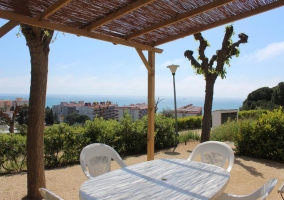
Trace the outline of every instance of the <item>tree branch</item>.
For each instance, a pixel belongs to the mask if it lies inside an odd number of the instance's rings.
[[[189,50],[187,50],[184,52],[184,56],[188,58],[189,61],[191,61],[191,64],[193,67],[199,69],[197,68],[201,68],[201,66],[197,60],[191,55],[193,55],[193,51]]]
[[[195,35],[194,33],[194,38],[200,42],[199,49],[199,53],[200,59],[202,62],[203,63],[208,63],[208,59],[205,55],[205,49],[207,48],[208,44],[206,40],[205,41],[201,33],[196,33]]]

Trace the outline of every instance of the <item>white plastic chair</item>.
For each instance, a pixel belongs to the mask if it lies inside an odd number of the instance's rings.
[[[220,167],[224,168],[226,160],[230,161],[226,170],[229,172],[231,171],[234,161],[234,153],[230,146],[222,142],[216,141],[208,141],[199,144],[195,147],[187,160],[195,161],[202,161],[200,162],[216,165]],[[200,160],[196,159],[200,157]]]
[[[45,188],[39,188],[39,191],[45,200],[64,200],[64,199],[54,193],[49,190]]]
[[[115,160],[121,167],[125,167],[127,166],[116,151],[111,147],[105,144],[99,143],[93,143],[83,148],[80,154],[80,161],[81,167],[85,175],[90,179],[93,177],[106,173],[111,171],[111,159]]]
[[[261,187],[257,190],[252,193],[251,193],[247,195],[236,195],[232,194],[224,193],[217,199],[219,200],[254,200],[258,199],[262,200],[266,200],[266,199],[271,192],[275,186],[277,182],[277,179],[272,179],[267,182]]]
[[[279,186],[278,193],[280,193],[282,199],[284,200],[284,196],[281,194],[284,194],[284,181],[280,187]]]

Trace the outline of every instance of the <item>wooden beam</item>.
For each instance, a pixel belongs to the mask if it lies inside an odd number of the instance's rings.
[[[38,19],[41,20],[43,20],[47,18],[54,13],[72,1],[73,0],[58,0],[58,1],[49,7],[42,13],[40,15]]]
[[[0,28],[0,38],[2,37],[11,30],[19,24],[19,22],[15,21],[9,21]]]
[[[68,33],[87,37],[100,40],[109,42],[122,45],[138,48],[144,50],[145,50],[153,51],[157,53],[161,53],[164,51],[161,49],[150,46],[142,44],[129,41],[122,39],[109,36],[102,35],[94,33],[84,30],[72,27],[52,23],[45,21],[40,21],[36,18],[29,17],[10,12],[0,10],[0,18],[2,18],[10,20],[18,21],[21,23],[44,28]]]
[[[111,21],[129,13],[136,9],[137,9],[146,5],[154,1],[155,0],[137,0],[129,5],[118,10],[117,11],[110,14],[97,21],[96,21],[88,26],[84,28],[84,30],[88,30],[90,31],[95,29]]]
[[[154,158],[154,128],[155,108],[155,52],[151,51],[148,51],[148,62],[150,66],[150,70],[148,70],[148,125],[147,144],[147,161],[153,160]]]
[[[184,32],[180,34],[168,37],[159,41],[155,42],[153,46],[157,46],[175,40],[200,32],[210,29],[226,24],[252,16],[264,12],[280,7],[284,5],[284,0],[283,0],[276,2],[254,9],[250,11],[233,16],[207,25],[192,29],[192,30]]]
[[[174,17],[169,19],[153,25],[136,32],[133,33],[125,37],[125,39],[130,40],[128,39],[134,38],[147,33],[158,29],[178,22],[188,18],[191,17],[195,16],[203,12],[219,7],[229,3],[233,1],[234,0],[217,0],[197,8],[193,10],[191,10],[182,14],[177,15]]]
[[[149,64],[143,53],[141,49],[135,48],[141,59],[145,66],[148,71],[151,69]]]

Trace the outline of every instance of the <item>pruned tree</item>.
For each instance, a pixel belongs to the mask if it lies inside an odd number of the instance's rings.
[[[202,74],[205,78],[206,83],[205,90],[204,115],[203,114],[202,127],[201,142],[209,141],[210,136],[210,132],[211,126],[210,124],[212,108],[214,89],[214,85],[217,78],[219,75],[223,80],[226,76],[226,70],[224,66],[225,64],[230,66],[230,61],[233,56],[239,57],[238,56],[240,52],[238,48],[241,43],[247,43],[249,37],[243,33],[238,34],[239,40],[236,42],[234,44],[231,38],[234,34],[234,30],[232,25],[226,27],[225,34],[223,40],[221,49],[217,50],[215,56],[214,54],[210,60],[205,56],[205,50],[209,45],[207,41],[203,37],[201,33],[194,34],[194,38],[199,41],[200,45],[198,51],[199,53],[198,60],[202,60],[200,64],[193,56],[193,51],[189,50],[185,51],[184,55],[190,61],[192,66],[195,70],[196,74]]]
[[[9,131],[10,133],[14,133],[15,121],[15,119],[20,110],[21,110],[22,106],[17,106],[16,104],[16,107],[14,111],[13,112],[12,117],[11,117],[2,109],[0,109],[0,115],[4,118],[5,118],[6,121],[9,127]]]
[[[37,188],[46,187],[45,175],[44,170],[44,132],[45,110],[46,92],[47,86],[48,64],[48,55],[50,50],[49,46],[53,36],[54,31],[38,27],[31,26],[29,25],[21,24],[21,31],[25,37],[27,46],[28,46],[31,58],[31,79],[30,92],[28,116],[29,125],[28,123],[27,142],[27,199],[43,199]]]

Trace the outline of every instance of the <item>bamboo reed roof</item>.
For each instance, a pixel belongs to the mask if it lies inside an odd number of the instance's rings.
[[[161,53],[162,50],[155,48],[162,44],[199,32],[264,12],[284,5],[284,0],[180,0],[47,0],[0,0],[0,18],[11,20],[0,28],[0,37],[20,23],[32,25],[88,37],[137,48],[144,50],[149,50]]]

